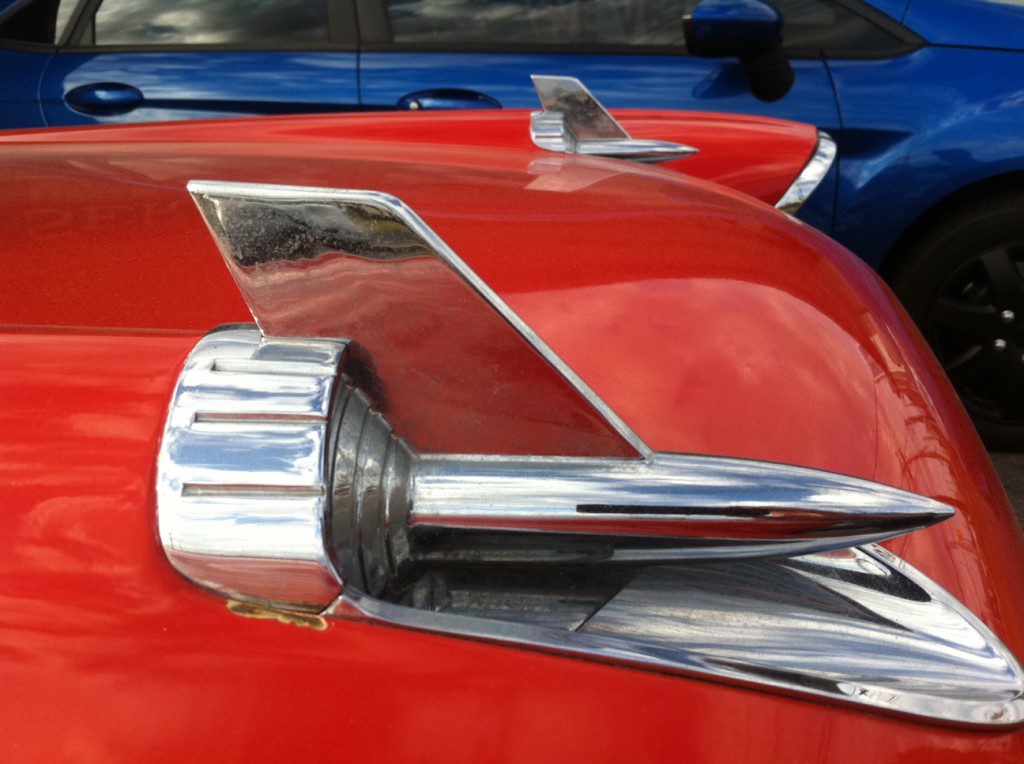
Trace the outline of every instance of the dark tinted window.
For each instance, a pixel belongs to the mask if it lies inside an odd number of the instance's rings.
[[[24,6],[0,21],[0,39],[53,45],[60,40],[79,0],[37,0]]]
[[[851,55],[872,55],[892,47],[895,41],[891,35],[862,16],[837,3],[826,0],[774,0],[773,4],[783,16],[785,22],[783,43],[785,48],[792,51],[821,51],[834,56]]]
[[[387,0],[393,43],[453,49],[476,47],[495,49],[525,45],[561,46],[569,50],[577,46],[600,45],[623,47],[672,47],[685,52],[682,18],[699,0]],[[863,55],[883,54],[900,43],[887,32],[859,14],[832,0],[767,0],[778,8],[785,21],[784,48],[796,52]]]
[[[306,47],[326,44],[328,38],[326,8],[324,0],[166,0],[103,0],[94,17],[92,26],[82,43],[100,46],[181,45],[238,45],[255,47]]]
[[[682,18],[692,0],[390,0],[387,5],[394,42],[416,44],[433,43],[452,46],[551,45],[684,46]]]

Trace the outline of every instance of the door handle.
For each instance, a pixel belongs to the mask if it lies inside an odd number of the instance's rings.
[[[449,88],[415,91],[403,97],[396,104],[398,109],[407,110],[441,110],[464,109],[502,109],[500,102],[490,96],[471,90]]]
[[[65,94],[65,101],[73,109],[82,113],[93,115],[111,116],[125,114],[140,105],[144,99],[142,92],[138,89],[127,84],[110,82],[92,83],[73,88]]]

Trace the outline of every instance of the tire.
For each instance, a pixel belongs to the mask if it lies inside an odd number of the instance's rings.
[[[997,450],[1024,450],[1024,194],[1008,194],[983,200],[962,208],[919,237],[900,254],[889,277],[890,284],[924,334],[960,396],[987,447]]]

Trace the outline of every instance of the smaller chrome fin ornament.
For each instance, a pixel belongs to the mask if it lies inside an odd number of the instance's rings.
[[[190,580],[225,597],[341,618],[355,618],[747,686],[966,725],[1003,726],[1024,722],[1024,672],[1000,641],[960,603],[908,564],[872,543],[947,519],[954,511],[940,502],[876,483],[799,467],[727,458],[653,452],[640,441],[634,455],[615,457],[431,452],[407,441],[402,427],[379,410],[374,396],[386,388],[357,336],[329,335],[345,318],[319,319],[318,304],[340,314],[357,308],[322,293],[341,282],[315,277],[339,258],[326,239],[379,263],[373,248],[408,241],[396,259],[435,257],[441,246],[426,226],[409,240],[388,197],[324,190],[305,204],[288,188],[284,210],[255,206],[255,227],[246,222],[245,187],[197,184],[198,207],[208,219],[246,295],[300,295],[307,302],[290,315],[286,303],[275,303],[275,318],[322,327],[317,336],[268,336],[255,326],[228,326],[204,336],[187,360],[174,394],[158,460],[157,508],[160,537],[170,562]],[[337,219],[332,199],[372,200],[371,208]],[[277,192],[254,187],[260,205]],[[282,293],[258,279],[290,283]],[[296,261],[295,242],[309,250]]]
[[[696,153],[698,148],[668,141],[633,138],[576,77],[533,75],[531,78],[544,110],[531,114],[531,136],[536,146],[550,151],[625,159],[646,163],[657,163],[675,160]]]
[[[817,142],[811,157],[796,179],[776,204],[775,208],[794,216],[820,184],[832,166],[837,154],[837,148],[833,139],[826,132],[819,130]]]

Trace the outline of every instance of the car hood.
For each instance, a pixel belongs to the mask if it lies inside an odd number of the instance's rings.
[[[540,149],[531,141],[530,112],[523,110],[483,111],[329,115],[331,116],[226,119],[181,123],[158,123],[46,130],[9,131],[0,141],[70,143],[97,140],[128,143],[182,141],[222,144],[236,142],[241,134],[252,142],[268,141],[312,145],[341,142],[369,147],[408,145],[448,152],[456,147],[474,152],[515,150],[533,153],[538,160],[550,159],[557,164],[560,153]],[[811,159],[818,144],[818,132],[813,125],[770,118],[709,112],[629,109],[613,111],[616,119],[635,138],[676,142],[695,148],[697,152],[659,165],[696,178],[713,181],[751,196],[767,204],[776,205]]]
[[[1024,4],[1019,0],[912,0],[904,18],[904,24],[931,44],[942,45],[974,47],[1015,51],[1024,51]]]

